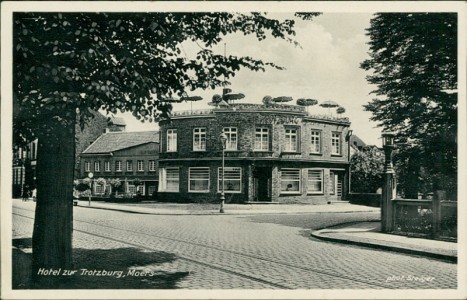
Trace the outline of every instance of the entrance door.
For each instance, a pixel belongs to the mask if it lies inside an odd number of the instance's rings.
[[[254,201],[258,201],[271,202],[271,195],[272,169],[267,167],[256,167],[253,172],[254,196]]]
[[[341,172],[330,171],[331,187],[331,195],[335,195],[337,199],[338,200],[342,200],[343,186],[343,182],[344,174]]]

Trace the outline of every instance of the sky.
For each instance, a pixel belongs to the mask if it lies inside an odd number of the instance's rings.
[[[265,72],[255,72],[243,69],[239,71],[235,77],[230,79],[232,92],[243,93],[247,97],[235,103],[260,103],[265,95],[274,97],[285,96],[293,97],[294,101],[287,104],[294,104],[297,98],[310,98],[317,99],[319,103],[329,100],[335,101],[347,111],[342,116],[349,117],[354,134],[360,137],[366,144],[381,145],[381,130],[376,123],[369,120],[371,113],[364,111],[363,105],[369,102],[373,96],[369,93],[376,88],[366,82],[365,77],[369,73],[359,67],[361,62],[368,57],[368,45],[369,37],[365,35],[365,29],[369,27],[372,14],[360,13],[325,13],[309,21],[297,20],[295,40],[299,42],[301,47],[297,47],[285,41],[270,37],[260,43],[253,37],[246,37],[241,34],[230,35],[225,37],[227,55],[247,55],[277,64],[287,69],[283,70],[267,68]],[[174,111],[211,108],[208,104],[214,94],[222,94],[222,88],[216,90],[194,91],[190,95],[203,97],[202,101],[174,104]],[[127,131],[139,131],[154,130],[158,128],[156,124],[142,123],[134,118],[130,113],[116,115],[124,118],[127,123]],[[200,48],[195,44],[184,44],[184,54],[189,59],[194,59]],[[316,105],[308,109],[313,114],[330,114],[329,110]],[[224,44],[222,43],[212,50],[220,54],[224,53]],[[271,17],[283,18],[291,16],[290,14],[270,14]]]

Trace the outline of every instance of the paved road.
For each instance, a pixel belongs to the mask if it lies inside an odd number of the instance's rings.
[[[310,229],[345,222],[378,219],[377,213],[320,213],[316,214],[236,216],[232,215],[182,216],[146,215],[75,207],[74,238],[75,258],[79,263],[79,268],[98,269],[110,266],[124,268],[130,267],[160,275],[171,276],[176,279],[169,282],[151,282],[151,278],[144,278],[146,286],[189,289],[391,289],[439,289],[456,288],[457,265],[427,258],[319,241],[309,238]],[[32,229],[33,205],[16,201],[13,213],[13,237],[30,237]],[[145,253],[157,253],[153,258],[141,256]]]

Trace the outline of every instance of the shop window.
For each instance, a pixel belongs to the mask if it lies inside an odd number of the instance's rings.
[[[323,192],[323,170],[308,169],[308,176],[307,193],[312,194],[322,194]]]
[[[281,194],[296,193],[300,193],[300,169],[282,169],[280,178],[281,180]]]
[[[197,168],[189,168],[189,192],[209,192],[210,184],[210,172],[209,168],[195,167]]]
[[[159,187],[159,191],[164,192],[179,192],[179,168],[160,168],[159,171],[159,179],[160,183]]]
[[[224,178],[224,192],[227,193],[240,193],[241,191],[241,168],[231,167],[225,167]],[[218,192],[221,192],[222,182],[222,168],[218,168]]]

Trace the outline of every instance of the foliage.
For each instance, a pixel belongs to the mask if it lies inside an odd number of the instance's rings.
[[[297,105],[304,106],[312,106],[317,104],[318,102],[317,100],[308,98],[307,99],[303,98],[299,98],[301,99],[297,99]]]
[[[78,183],[75,188],[77,191],[82,192],[87,191],[85,190],[90,190],[90,185],[83,182],[79,183]]]
[[[138,178],[134,178],[133,180],[133,184],[134,186],[138,186],[142,184],[142,181]]]
[[[100,185],[104,185],[106,182],[106,180],[104,178],[100,177],[101,178],[96,179],[96,183]]]
[[[293,42],[295,20],[289,19],[281,21],[270,18],[264,13],[214,13],[15,13],[14,18],[14,87],[15,95],[14,134],[16,143],[27,141],[48,131],[41,122],[45,114],[58,123],[74,122],[73,114],[78,107],[82,124],[89,115],[89,108],[93,110],[103,109],[111,113],[131,111],[136,118],[142,121],[157,121],[171,110],[171,105],[159,99],[186,95],[187,90],[214,88],[228,84],[228,79],[243,67],[255,71],[264,71],[266,67],[281,68],[274,64],[249,57],[226,56],[212,52],[211,47],[219,43],[225,35],[239,32],[256,36],[258,40],[264,40],[268,35]],[[196,41],[201,48],[195,57],[184,57],[182,43]],[[302,18],[312,18],[316,13],[296,15]]]
[[[272,97],[270,96],[264,96],[262,100],[263,104],[266,105],[272,104]]]
[[[116,178],[114,178],[109,181],[110,185],[114,188],[117,188],[121,186],[121,182],[120,179]]]
[[[337,113],[338,114],[342,114],[346,112],[344,111],[346,111],[344,107],[338,107],[336,111]]]
[[[292,97],[284,96],[279,96],[281,97],[276,97],[271,100],[274,102],[289,102],[293,100],[293,98]]]
[[[378,188],[382,187],[383,180],[384,156],[383,152],[374,146],[366,146],[352,155],[350,163],[351,165],[351,188],[352,192],[361,193],[374,193]]]
[[[401,160],[399,170],[411,178],[406,178],[409,181],[421,175],[422,169],[432,180],[438,177],[451,177],[450,181],[456,182],[457,175],[457,16],[453,13],[386,13],[374,15],[367,33],[371,37],[369,58],[361,64],[362,68],[372,72],[366,79],[377,87],[373,93],[377,96],[364,107],[373,114],[371,119],[378,122],[383,129],[397,132],[396,140],[401,145],[397,158]],[[416,184],[412,182],[405,187]],[[450,188],[445,186],[439,188]]]

